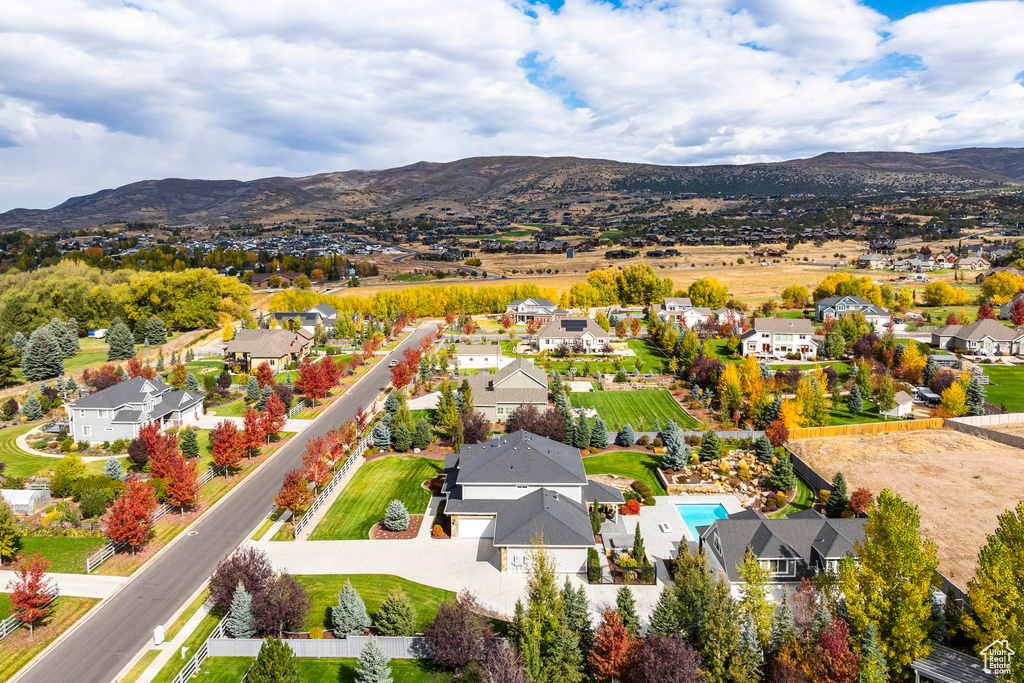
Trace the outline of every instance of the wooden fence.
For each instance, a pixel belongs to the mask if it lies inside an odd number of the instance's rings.
[[[821,438],[910,431],[941,429],[945,421],[941,418],[928,418],[930,419],[907,420],[895,419],[891,421],[872,423],[821,427],[801,428],[791,429],[789,433],[790,440],[810,438]]]

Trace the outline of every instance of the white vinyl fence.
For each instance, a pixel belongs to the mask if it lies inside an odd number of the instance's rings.
[[[0,640],[2,640],[22,626],[23,622],[14,614],[0,621]],[[44,606],[52,603],[59,595],[59,586],[53,583],[51,596]]]
[[[339,470],[312,504],[306,513],[296,523],[294,529],[294,537],[298,537],[304,527],[311,522],[315,514],[341,482],[351,466],[365,451],[371,438],[368,433],[351,452]]]
[[[371,638],[370,636],[350,636],[343,639],[294,639],[285,638],[284,642],[292,649],[296,657],[305,658],[357,658]],[[422,636],[404,637],[392,637],[379,636],[373,637],[390,659],[430,659],[432,655],[428,639]],[[257,657],[264,639],[253,639],[209,638],[205,644],[207,657]]]
[[[200,646],[196,653],[183,668],[173,680],[172,683],[184,683],[189,680],[198,673],[202,664],[208,656],[208,646],[213,640],[221,638],[224,634],[224,622],[222,619],[217,625],[210,637]]]
[[[309,401],[304,398],[300,400],[288,411],[287,416],[288,419],[292,418],[293,416],[310,405]]]

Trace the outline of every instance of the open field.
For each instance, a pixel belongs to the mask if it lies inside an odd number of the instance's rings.
[[[304,658],[296,660],[304,681],[308,683],[354,683],[356,679],[356,659],[314,659]],[[206,660],[197,675],[193,677],[193,681],[207,683],[236,683],[243,678],[254,660],[242,657],[215,657]],[[389,663],[394,680],[403,683],[448,683],[454,680],[451,674],[431,669],[429,664],[418,660],[404,660],[396,659]]]
[[[997,525],[997,515],[1014,506],[1020,499],[1021,482],[1024,478],[1024,451],[948,430],[932,430],[857,437],[800,440],[791,443],[789,447],[829,481],[837,471],[842,471],[847,479],[849,491],[865,486],[875,494],[887,487],[919,506],[923,531],[937,542],[941,571],[963,589],[974,575],[978,549]]]
[[[310,540],[354,540],[367,539],[374,524],[383,519],[384,510],[388,503],[397,498],[404,502],[411,515],[422,514],[429,501],[430,493],[420,485],[441,472],[444,462],[416,456],[395,454],[375,459],[363,464],[310,536]]]
[[[1013,412],[1024,412],[1024,366],[1017,366],[1011,367],[1005,366],[981,365],[986,375],[992,380],[994,384],[985,386],[987,400],[998,406],[1005,403],[1007,409]]]
[[[304,630],[316,627],[331,630],[330,608],[337,604],[338,594],[348,579],[365,603],[367,612],[372,619],[391,591],[396,589],[404,592],[416,610],[416,631],[422,633],[430,626],[436,615],[438,605],[445,600],[454,601],[456,596],[453,592],[410,581],[397,576],[373,574],[356,574],[352,575],[295,575],[296,580],[306,588],[311,604]]]
[[[698,421],[687,413],[667,390],[649,389],[641,389],[633,391],[605,391],[582,393],[572,393],[570,397],[573,407],[587,406],[595,408],[600,416],[605,420],[609,431],[619,431],[619,425],[630,423],[636,431],[652,431],[655,418],[660,419],[663,429],[669,420],[675,420],[683,430],[700,428]]]

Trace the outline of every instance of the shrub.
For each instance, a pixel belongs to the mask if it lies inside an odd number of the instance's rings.
[[[106,491],[99,489],[90,489],[82,493],[80,500],[80,509],[83,517],[88,518],[100,517],[105,513],[107,503],[111,501],[107,495]]]
[[[643,500],[644,505],[651,506],[655,504],[653,493],[649,485],[642,481],[634,481],[631,487],[636,493],[640,495]]]
[[[386,508],[383,524],[385,528],[391,531],[404,531],[408,528],[410,519],[409,514],[403,502],[398,499],[390,501]]]
[[[600,557],[598,552],[595,548],[591,547],[588,550],[588,561],[587,566],[588,580],[592,583],[599,583],[601,579]]]
[[[443,535],[443,527],[439,524],[434,524],[432,531],[432,538],[441,538]]]
[[[638,500],[634,499],[629,499],[624,506],[620,506],[620,514],[627,515],[635,515],[640,513],[640,505]]]
[[[719,465],[719,473],[724,476],[728,475],[730,471],[728,464],[723,460]]]
[[[654,583],[655,579],[655,567],[649,563],[644,563],[641,568],[641,581],[644,583]]]
[[[782,508],[787,504],[787,497],[785,493],[779,490],[774,496],[777,507]]]
[[[374,618],[374,622],[382,636],[411,636],[415,634],[416,610],[402,590],[393,590],[381,605]]]
[[[783,420],[776,420],[767,426],[766,431],[766,435],[773,446],[777,447],[783,445],[789,441],[789,429]]]
[[[660,436],[659,437],[655,437],[651,443],[656,448],[660,448],[664,446],[664,442]]]
[[[129,444],[128,440],[124,439],[117,439],[111,444],[110,448],[111,454],[117,455],[125,451]]]
[[[106,475],[89,475],[77,479],[72,485],[70,493],[72,498],[77,501],[81,499],[85,492],[92,490],[101,490],[106,494],[108,501],[116,498],[122,487],[120,480],[116,481]]]
[[[642,435],[636,442],[638,445],[646,447],[650,444],[650,438],[646,435]]]
[[[823,506],[827,505],[831,492],[832,491],[825,489],[820,490],[818,495],[819,501]]]
[[[324,630],[322,627],[312,627],[309,632],[309,638],[314,640],[318,640],[323,638]]]

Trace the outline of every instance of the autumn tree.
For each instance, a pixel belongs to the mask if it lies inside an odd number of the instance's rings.
[[[111,507],[106,520],[106,537],[117,543],[126,543],[132,547],[133,553],[148,540],[151,521],[150,516],[157,504],[152,488],[134,477],[129,477],[126,481],[120,497],[116,499]]]
[[[594,639],[594,645],[589,657],[589,662],[595,677],[598,681],[610,681],[620,678],[629,665],[636,646],[636,640],[629,635],[627,628],[623,624],[617,609],[609,607],[604,612],[601,624],[597,630]]]
[[[286,474],[282,485],[273,502],[280,507],[290,511],[294,517],[312,501],[312,493],[302,468],[296,468],[291,470]]]
[[[178,507],[182,514],[186,507],[191,508],[198,502],[199,496],[197,462],[193,460],[188,460],[180,454],[176,454],[170,460],[164,480],[164,488],[167,502],[173,506]]]
[[[299,377],[295,385],[315,405],[316,399],[323,398],[328,394],[330,387],[327,380],[318,364],[311,363],[308,358],[304,358],[299,366]]]
[[[285,426],[287,419],[287,414],[284,404],[279,397],[275,394],[268,397],[265,402],[265,409],[261,415],[261,429],[265,437],[269,441],[270,437],[277,435]]]
[[[819,632],[816,640],[814,655],[810,660],[814,683],[858,683],[860,671],[860,655],[850,650],[850,639],[849,626],[840,618],[834,617],[826,627]]]
[[[328,449],[325,441],[319,437],[315,437],[308,440],[306,448],[302,455],[305,477],[318,489],[331,480],[331,461],[328,456]]]
[[[242,435],[235,424],[228,420],[220,421],[210,435],[211,450],[214,464],[225,469],[225,476],[227,476],[227,470],[236,467],[244,454],[244,443]]]
[[[10,594],[10,601],[13,614],[24,624],[30,628],[30,639],[34,634],[34,624],[48,613],[53,594],[45,574],[49,567],[49,561],[40,553],[33,553],[14,568],[15,578],[8,583],[7,588]]]
[[[243,422],[242,442],[246,456],[251,457],[258,455],[266,437],[264,430],[265,424],[264,413],[259,412],[247,406]]]
[[[251,376],[254,377],[260,389],[274,384],[274,373],[268,362],[265,361],[259,364]]]

